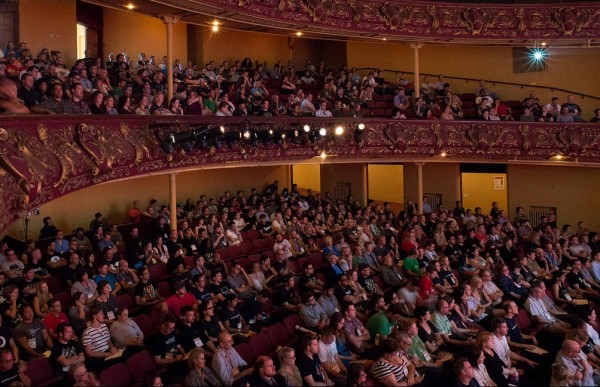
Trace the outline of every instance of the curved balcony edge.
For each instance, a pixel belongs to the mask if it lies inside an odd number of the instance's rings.
[[[0,212],[0,231],[31,210],[67,194],[96,184],[152,174],[199,168],[220,168],[232,166],[307,163],[324,162],[318,157],[324,153],[328,162],[399,162],[416,160],[438,162],[548,163],[550,159],[561,160],[567,165],[600,166],[600,125],[587,123],[557,124],[510,122],[393,120],[369,118],[323,118],[257,117],[220,119],[216,117],[185,117],[36,116],[5,116],[0,128],[0,194],[2,198]]]

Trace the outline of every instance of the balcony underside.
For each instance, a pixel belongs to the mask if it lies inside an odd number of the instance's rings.
[[[221,119],[197,117],[124,117],[72,116],[66,117],[6,116],[0,128],[0,230],[29,211],[61,196],[96,184],[152,174],[202,168],[223,168],[240,166],[307,163],[395,162],[412,161],[439,162],[550,163],[550,157],[559,155],[567,165],[600,166],[600,125],[587,123],[566,125],[537,123],[461,121],[398,121],[379,119],[344,118],[340,119],[254,117]],[[165,153],[165,142],[176,138],[172,153]],[[336,126],[344,127],[344,134],[337,136],[333,133]],[[251,143],[242,134],[247,131],[258,141]],[[326,128],[327,135],[311,134],[321,128]],[[221,148],[214,145],[216,137],[223,139]],[[227,135],[220,137],[220,125],[225,128]],[[195,135],[196,143],[189,142],[191,133]],[[310,134],[304,131],[304,125],[310,126]],[[365,124],[364,130],[358,130],[360,122]],[[200,134],[206,134],[200,142]]]

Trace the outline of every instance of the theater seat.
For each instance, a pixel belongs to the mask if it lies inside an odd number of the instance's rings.
[[[144,378],[153,373],[157,372],[160,374],[166,370],[166,368],[158,370],[152,355],[149,350],[143,350],[133,355],[127,360],[126,365],[132,377],[135,382],[140,382],[144,380]]]
[[[252,350],[252,351],[256,357],[269,355],[273,348],[267,334],[263,333],[259,333],[249,338],[248,344]]]
[[[131,385],[132,380],[131,375],[128,369],[123,363],[118,363],[102,371],[99,375],[99,380],[102,386],[127,386]]]
[[[251,348],[248,343],[241,343],[235,347],[235,349],[238,353],[242,359],[244,359],[248,365],[249,366],[253,366],[256,358]]]
[[[44,357],[40,357],[27,363],[27,369],[26,374],[31,380],[31,386],[51,386],[63,381],[63,376],[54,374],[52,367],[48,359]]]

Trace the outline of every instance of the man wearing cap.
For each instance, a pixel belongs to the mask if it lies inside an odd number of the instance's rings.
[[[181,316],[180,309],[187,305],[192,307],[195,313],[197,313],[197,303],[195,298],[192,294],[188,294],[186,290],[184,282],[178,282],[173,285],[174,294],[167,298],[166,303],[169,310],[173,315],[177,316]]]

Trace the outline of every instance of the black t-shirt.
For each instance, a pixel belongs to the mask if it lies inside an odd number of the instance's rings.
[[[56,372],[64,373],[63,368],[57,361],[58,357],[64,356],[66,360],[77,355],[80,351],[77,341],[73,340],[68,341],[67,343],[63,344],[56,340],[51,350],[51,353],[49,358]]]
[[[8,372],[0,371],[0,387],[9,386],[12,382],[16,381],[20,381],[20,379],[18,373],[19,366],[18,364],[14,364],[11,370],[7,371]]]
[[[334,294],[337,299],[341,303],[345,296],[352,295],[354,294],[354,290],[349,286],[343,287],[339,285],[337,286],[336,286],[334,290]]]
[[[581,274],[581,272],[577,273],[577,274],[572,271],[571,271],[567,274],[566,278],[567,282],[572,286],[577,285],[582,289],[587,289],[587,288],[583,283],[583,277]]]
[[[3,301],[5,302],[0,303],[0,312],[2,315],[3,326],[10,330],[15,328],[17,324],[22,320],[17,312],[15,318],[11,318],[7,316],[6,312],[10,309],[11,303],[7,300]],[[17,302],[17,310],[20,310],[22,305],[20,299]]]
[[[167,358],[167,353],[174,357],[178,352],[177,347],[180,343],[178,338],[175,333],[171,333],[167,335],[163,335],[160,331],[156,336],[154,344],[152,348],[152,352],[153,356],[159,356],[163,359]]]
[[[302,378],[312,375],[314,381],[323,383],[324,381],[323,372],[321,364],[317,356],[313,354],[312,358],[309,358],[304,352],[297,354],[296,365],[300,372]]]
[[[229,322],[229,327],[232,328],[236,328],[241,329],[241,314],[239,309],[235,307],[232,311],[230,308],[227,307],[222,309],[221,315],[221,319],[222,323]]]
[[[451,270],[447,270],[441,269],[438,274],[438,278],[442,280],[446,280],[449,284],[454,285],[456,285],[454,280],[453,273]],[[441,282],[442,286],[443,285],[445,283]],[[433,283],[436,283],[435,279]]]
[[[251,297],[251,298],[245,301],[242,310],[242,316],[248,321],[255,319],[257,315],[262,314],[263,310],[262,309],[262,304],[255,297]]]
[[[218,338],[219,335],[221,331],[221,328],[219,324],[220,319],[216,316],[213,316],[211,320],[207,321],[204,319],[201,320],[200,323],[202,327],[205,331],[208,336],[212,338]]]
[[[211,294],[210,290],[206,287],[201,291],[197,288],[193,288],[191,291],[192,295],[193,294],[197,301],[201,301],[202,303],[206,303],[210,301],[211,299]]]
[[[257,231],[263,231],[263,233],[269,233],[273,231],[272,227],[270,222],[267,221],[266,223],[259,222],[256,227]]]
[[[298,285],[299,289],[304,289],[307,283],[308,284],[309,283],[316,284],[318,279],[315,275],[308,275],[305,273],[303,273],[298,281]]]
[[[178,330],[180,343],[186,353],[192,349],[197,347],[196,343],[200,344],[201,343],[200,347],[203,347],[209,340],[208,336],[205,331],[203,327],[200,323],[196,321],[189,326],[180,321],[178,324]],[[195,340],[199,339],[200,341]]]
[[[288,289],[284,286],[278,290],[276,300],[277,306],[282,306],[286,303],[292,303],[293,300],[295,296],[295,292],[293,288]]]
[[[511,318],[510,319],[505,317],[508,329],[508,335],[511,341],[517,343],[524,343],[524,340],[519,329],[517,325],[516,319],[515,317]]]
[[[35,289],[39,280],[35,278],[31,281],[27,282],[24,280],[19,283],[19,291],[20,295],[24,298],[26,302],[31,303],[33,302],[33,298],[35,297],[35,293],[33,294],[28,294],[24,293],[25,288],[26,289]]]

